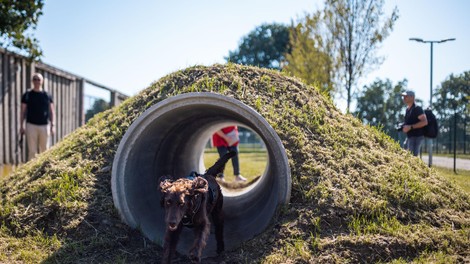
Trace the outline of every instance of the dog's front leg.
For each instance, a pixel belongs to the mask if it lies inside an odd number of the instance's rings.
[[[223,235],[224,229],[224,218],[223,211],[219,211],[221,212],[214,212],[213,217],[213,221],[215,228],[215,234],[217,245],[217,252],[218,254],[222,253],[225,249],[224,244],[224,233]]]
[[[195,240],[192,248],[190,251],[190,257],[192,262],[195,263],[201,263],[201,259],[202,251],[206,245],[206,243],[208,236],[210,232],[210,223],[207,219],[207,221],[205,221],[199,225],[194,227]]]
[[[179,238],[179,236],[182,230],[182,226],[180,225],[175,231],[167,230],[169,229],[166,230],[165,239],[163,250],[163,255],[162,264],[170,264],[172,259],[175,254],[176,250],[176,248]]]

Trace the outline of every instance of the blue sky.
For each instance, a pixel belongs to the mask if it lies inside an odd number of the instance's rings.
[[[323,1],[289,0],[260,0],[214,1],[207,0],[151,1],[91,0],[71,1],[47,0],[35,34],[44,52],[43,62],[87,78],[129,95],[134,95],[146,88],[154,81],[174,71],[195,65],[210,65],[216,63],[224,63],[229,51],[237,48],[241,38],[263,23],[289,23],[319,8]],[[418,97],[428,103],[430,86],[430,45],[409,41],[409,37],[418,37],[427,40],[437,40],[456,37],[456,41],[434,45],[433,82],[435,88],[452,73],[457,74],[470,70],[470,15],[470,1],[460,0],[388,0],[386,4],[386,14],[390,14],[393,7],[398,6],[400,17],[394,29],[377,53],[385,57],[384,63],[361,80],[360,85],[368,84],[377,78],[389,78],[395,83],[405,78],[409,80],[409,88],[415,90]],[[342,108],[345,100],[337,99],[336,103]]]

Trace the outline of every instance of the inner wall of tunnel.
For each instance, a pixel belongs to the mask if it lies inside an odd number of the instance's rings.
[[[188,93],[166,99],[148,109],[131,125],[120,142],[113,164],[112,175],[112,192],[114,203],[123,221],[131,227],[140,229],[145,236],[158,244],[163,245],[165,231],[164,210],[160,205],[161,194],[158,189],[159,177],[167,175],[183,177],[195,170],[202,174],[205,170],[202,160],[205,145],[213,132],[228,124],[237,124],[248,128],[257,133],[266,145],[268,160],[264,173],[256,183],[243,191],[224,196],[224,204],[225,224],[224,228],[225,244],[227,250],[238,247],[241,243],[264,231],[272,220],[280,206],[289,202],[291,189],[291,179],[289,166],[284,147],[275,131],[263,117],[252,108],[233,98],[213,93]],[[192,230],[184,227],[177,249],[180,253],[187,254],[193,240]],[[204,255],[215,255],[215,238],[211,234]]]

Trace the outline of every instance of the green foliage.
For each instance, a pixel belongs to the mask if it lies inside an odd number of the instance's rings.
[[[290,30],[290,40],[291,52],[286,55],[286,64],[283,69],[291,75],[301,78],[305,83],[319,87],[320,90],[331,95],[333,91],[334,72],[333,59],[328,52],[330,43],[326,42],[323,37],[316,33],[320,31],[320,18],[318,14],[308,15]]]
[[[86,111],[85,117],[85,121],[88,122],[92,117],[98,113],[102,112],[110,108],[110,106],[108,102],[107,102],[103,99],[98,99],[96,100],[95,100],[91,108]]]
[[[433,108],[439,123],[439,143],[444,144],[449,151],[453,148],[454,132],[456,132],[457,140],[457,151],[462,149],[465,135],[469,133],[469,129],[468,122],[470,114],[470,71],[466,71],[459,75],[452,74],[444,81],[441,84],[434,92]],[[456,121],[457,126],[454,125]]]
[[[404,114],[404,104],[400,95],[407,88],[407,80],[400,81],[394,86],[390,80],[386,79],[385,81],[379,80],[374,81],[372,84],[364,86],[364,87],[357,99],[357,104],[355,113],[353,114],[365,123],[372,126],[381,127],[384,132],[394,139],[398,139],[398,132],[395,128],[396,124],[403,122]]]
[[[284,54],[288,52],[289,35],[289,31],[288,27],[281,24],[274,23],[272,24],[264,24],[256,28],[243,38],[237,50],[229,52],[229,56],[224,58],[229,62],[246,65],[250,65],[267,68],[277,69],[281,69],[283,61],[285,60]]]
[[[7,48],[11,46],[17,50],[14,50],[20,53],[25,52],[30,57],[34,59],[38,58],[43,54],[39,47],[38,40],[34,38],[32,34],[28,32],[35,29],[39,18],[42,14],[42,9],[44,4],[44,0],[24,0],[18,1],[4,0],[0,0],[0,46]]]
[[[466,111],[470,111],[470,108],[467,107],[470,101],[470,71],[466,71],[459,75],[454,76],[454,74],[452,74],[444,81],[441,84],[435,91],[434,95],[437,99],[432,107],[439,113],[440,116],[445,117],[451,115],[455,112],[459,113],[463,113]]]

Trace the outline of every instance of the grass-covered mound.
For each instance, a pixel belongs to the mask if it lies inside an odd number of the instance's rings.
[[[233,97],[254,108],[274,127],[286,148],[293,177],[291,205],[283,209],[268,231],[249,241],[236,250],[205,262],[248,263],[402,262],[406,261],[439,262],[470,262],[470,196],[439,176],[421,161],[404,151],[386,135],[374,128],[365,126],[351,115],[342,115],[324,95],[296,79],[284,76],[278,72],[230,64],[189,68],[164,77],[139,94],[117,107],[100,114],[38,158],[21,167],[8,179],[1,182],[0,235],[0,262],[105,263],[152,263],[160,261],[160,248],[123,224],[113,206],[110,183],[112,162],[119,143],[125,132],[135,119],[152,105],[166,98],[182,93],[198,91],[210,91]]]

